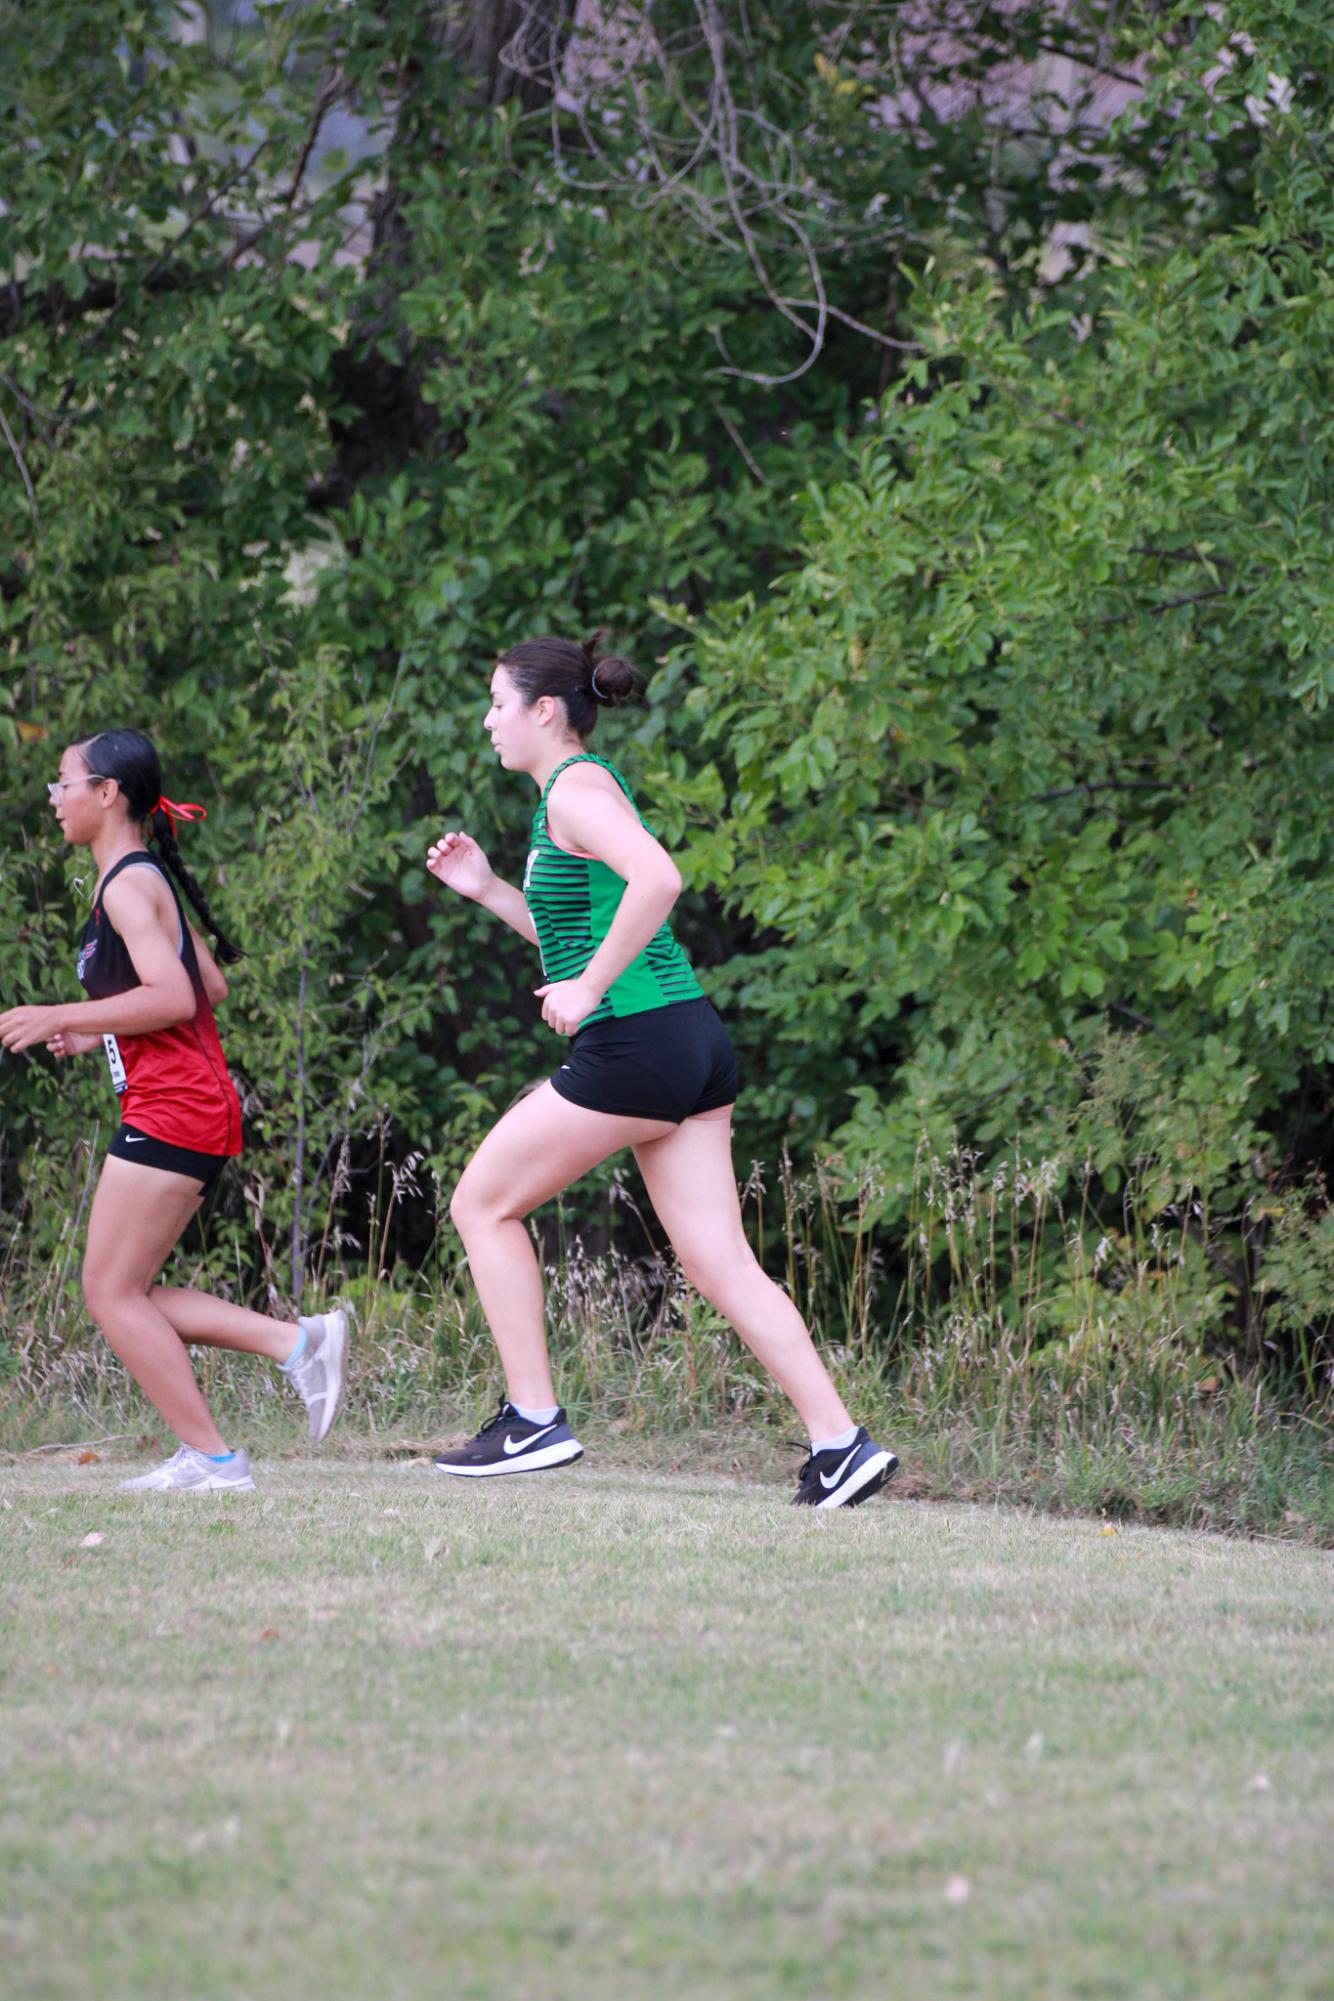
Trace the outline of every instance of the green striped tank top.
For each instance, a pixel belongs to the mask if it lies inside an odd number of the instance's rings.
[[[571,854],[554,843],[547,829],[547,801],[556,778],[574,762],[595,762],[613,775],[638,815],[630,788],[620,773],[607,761],[587,753],[566,759],[552,774],[541,796],[532,824],[532,842],[526,863],[523,891],[536,930],[547,982],[578,978],[583,973],[611,926],[626,886],[624,879],[603,862]],[[666,922],[614,983],[584,1024],[645,1012],[679,1001],[702,998],[702,990],[682,949]]]

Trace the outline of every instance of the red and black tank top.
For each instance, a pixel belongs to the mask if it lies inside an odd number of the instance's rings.
[[[173,1146],[229,1157],[241,1153],[240,1103],[226,1066],[210,1001],[205,993],[193,940],[173,881],[148,852],[134,852],[117,863],[104,877],[80,941],[77,975],[91,1000],[109,999],[143,984],[126,946],[107,915],[103,901],[107,885],[127,867],[151,866],[169,887],[180,928],[179,954],[195,995],[196,1011],[192,1020],[143,1034],[102,1037],[123,1122]]]

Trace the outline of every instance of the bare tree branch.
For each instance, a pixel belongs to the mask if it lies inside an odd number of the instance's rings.
[[[715,412],[731,438],[746,465],[758,483],[762,485],[769,484],[766,476],[755,460],[744,441],[724,409],[720,405],[714,404]]]
[[[88,338],[85,345],[90,348],[102,338],[134,290],[148,288],[167,266],[176,250],[201,220],[211,213],[221,199],[248,174],[273,141],[270,135],[262,138],[246,159],[212,191],[204,202],[192,213],[179,233],[148,269],[139,280],[119,294],[104,319]],[[67,386],[61,409],[71,393]]]
[[[1091,622],[1091,630],[1124,624],[1132,621],[1144,611],[1150,616],[1159,616],[1175,609],[1227,596],[1231,586],[1221,585],[1197,592],[1189,593],[1151,604],[1138,606],[1130,611],[1101,618]]]
[[[35,528],[40,532],[40,518],[33,485],[22,452],[5,415],[4,410],[0,406],[0,428],[17,464],[26,490]]]
[[[847,325],[868,338],[888,348],[906,352],[924,352],[924,344],[918,341],[896,339],[882,333],[826,301],[825,310],[829,316]],[[788,300],[787,304],[811,309],[811,302],[806,301]]]
[[[574,13],[573,0],[470,0],[457,8],[444,44],[452,55],[476,80],[480,101],[492,107],[516,98],[526,111],[541,105],[552,91],[559,68],[561,45]]]
[[[310,122],[283,205],[285,209],[290,210],[305,174],[310,157],[326,115],[344,91],[345,80],[341,69],[335,68],[322,87],[316,99]]]
[[[230,270],[260,243],[282,214],[290,214],[327,113],[347,89],[342,70],[336,68],[326,80],[316,98],[309,123],[291,180],[277,214],[268,217],[235,245],[224,262],[223,269]]]

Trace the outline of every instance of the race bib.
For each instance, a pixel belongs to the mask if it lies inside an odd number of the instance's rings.
[[[106,1033],[103,1037],[104,1048],[106,1053],[112,1084],[117,1095],[123,1094],[127,1086],[127,1077],[122,1057],[115,1034]]]

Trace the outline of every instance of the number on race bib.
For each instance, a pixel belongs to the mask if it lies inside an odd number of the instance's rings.
[[[127,1086],[127,1076],[116,1036],[108,1033],[102,1037],[109,1067],[113,1087],[117,1095],[123,1094]]]

